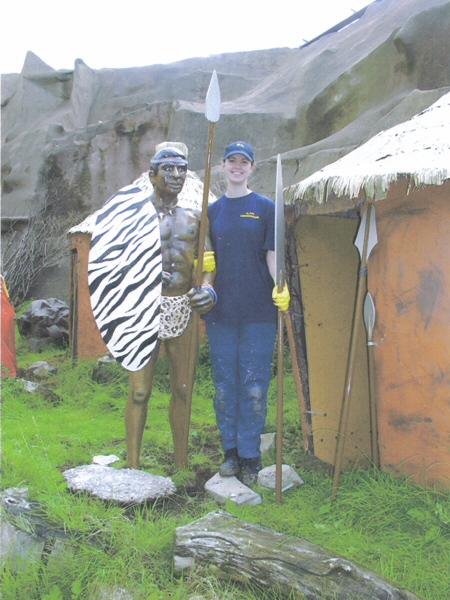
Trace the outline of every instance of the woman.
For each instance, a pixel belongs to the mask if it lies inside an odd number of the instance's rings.
[[[214,285],[217,301],[213,309],[205,316],[215,388],[214,405],[225,457],[219,471],[222,476],[240,475],[242,482],[247,485],[256,482],[261,465],[260,450],[260,436],[264,429],[267,413],[267,395],[270,379],[272,358],[276,335],[277,307],[286,310],[289,304],[289,293],[286,287],[280,294],[274,285],[275,271],[274,234],[275,206],[273,201],[248,189],[248,179],[254,168],[254,153],[250,144],[238,141],[227,146],[223,159],[223,168],[227,181],[226,193],[208,208],[211,239],[215,251],[217,274]]]

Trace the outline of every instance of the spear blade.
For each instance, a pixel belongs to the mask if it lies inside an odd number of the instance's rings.
[[[375,322],[375,307],[373,299],[370,293],[371,292],[367,292],[364,304],[363,313],[365,325],[366,326],[368,342],[370,343],[372,340],[372,335],[373,329]]]
[[[206,97],[205,106],[205,115],[207,119],[210,123],[215,123],[219,121],[221,112],[221,97],[217,74],[214,69],[212,75]]]
[[[375,305],[371,293],[367,292],[364,304],[363,315],[367,333],[367,344],[369,348],[368,353],[369,381],[369,397],[370,419],[371,448],[372,456],[372,460],[377,469],[380,467],[380,458],[378,442],[378,427],[377,422],[378,420],[375,393],[374,378],[373,355],[373,348],[376,344],[372,340],[372,336],[376,315]]]
[[[361,258],[361,260],[365,265],[373,248],[378,242],[376,222],[375,206],[371,203],[363,215],[354,244],[358,248]],[[368,234],[366,225],[367,215],[368,211],[370,214]],[[364,253],[364,247],[366,241],[366,250]]]

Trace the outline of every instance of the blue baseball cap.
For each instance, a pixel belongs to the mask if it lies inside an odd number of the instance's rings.
[[[254,154],[253,149],[251,145],[245,142],[238,141],[231,144],[226,147],[225,152],[223,159],[224,160],[235,154],[241,154],[248,158],[253,164],[254,160]]]

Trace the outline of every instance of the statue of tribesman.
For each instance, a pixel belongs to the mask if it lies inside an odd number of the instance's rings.
[[[175,465],[185,467],[187,454],[185,428],[189,426],[189,410],[194,378],[189,372],[189,356],[192,336],[199,337],[193,329],[192,310],[204,314],[214,306],[216,295],[212,286],[215,273],[215,263],[208,231],[206,236],[203,281],[195,281],[195,265],[198,253],[198,237],[202,212],[197,208],[178,205],[178,196],[185,183],[188,162],[185,153],[177,147],[167,146],[157,152],[151,160],[149,175],[153,190],[150,195],[135,186],[123,189],[110,199],[102,209],[103,216],[97,217],[98,233],[94,230],[91,244],[89,282],[93,310],[102,335],[110,350],[112,336],[116,336],[115,347],[121,347],[121,353],[128,342],[128,326],[119,336],[117,332],[125,319],[118,298],[133,305],[132,322],[136,323],[135,342],[144,353],[150,348],[146,358],[129,364],[129,353],[122,363],[130,372],[130,391],[125,413],[127,444],[127,463],[130,468],[138,468],[144,429],[146,424],[148,403],[151,395],[155,365],[162,340],[169,363],[171,394],[169,417],[173,436]],[[141,223],[152,221],[157,240],[152,246],[151,237],[139,238],[134,248],[125,241],[133,236]],[[103,284],[101,267],[108,262],[105,258],[117,261],[116,275],[109,279],[116,283]],[[95,256],[94,252],[103,230],[112,232],[108,252],[102,248]],[[111,324],[102,325],[97,315],[109,313]],[[105,300],[112,286],[118,288],[109,300]],[[158,318],[145,320],[142,315],[148,315],[153,311]],[[129,233],[118,233],[123,222]],[[149,217],[148,201],[154,206]],[[160,259],[160,264],[152,262],[154,256]],[[135,218],[145,210],[145,218]],[[100,305],[109,303],[111,310]],[[151,330],[153,320],[158,325]],[[94,271],[98,267],[98,280]],[[152,309],[153,301],[157,309]]]

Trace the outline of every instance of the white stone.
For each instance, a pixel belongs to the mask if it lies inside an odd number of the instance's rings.
[[[98,365],[115,363],[117,361],[116,360],[109,352],[102,357],[99,358],[97,362]]]
[[[21,382],[25,391],[32,393],[37,391],[38,388],[39,390],[40,384],[28,380],[22,379]]]
[[[275,448],[276,442],[276,433],[267,433],[261,435],[260,451],[262,455],[263,454]]]
[[[291,466],[283,464],[282,467],[282,491],[285,491],[295,485],[300,485],[304,483],[300,476],[295,471]],[[263,487],[274,489],[276,488],[276,465],[272,465],[261,470],[258,475],[258,484]]]
[[[63,477],[67,481],[69,490],[75,492],[85,492],[104,500],[110,500],[122,503],[140,503],[171,495],[177,490],[171,478],[153,475],[136,469],[116,469],[111,467],[92,464],[73,468],[63,472]]]
[[[115,455],[97,455],[93,457],[93,464],[103,465],[104,466],[120,461],[120,458]]]
[[[218,473],[205,483],[205,491],[213,498],[219,502],[224,503],[229,500],[238,505],[246,504],[251,505],[256,505],[261,504],[262,500],[259,494],[258,494],[238,480],[235,476],[229,477],[223,477]]]

